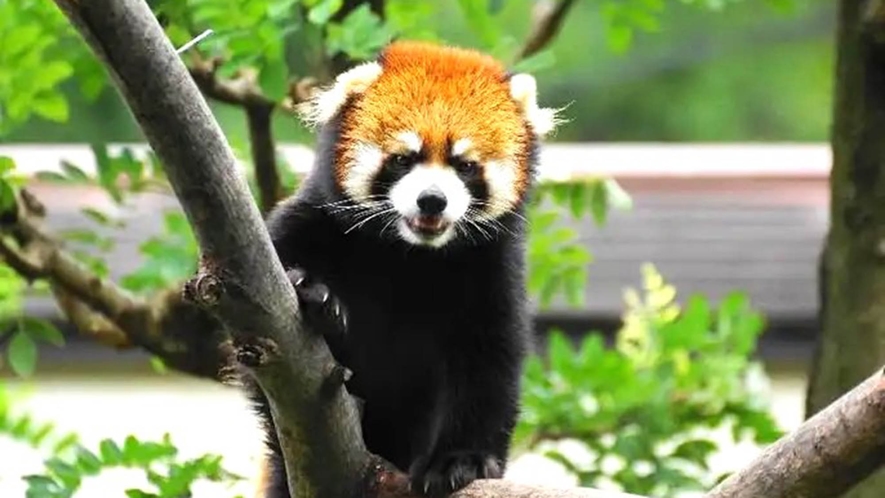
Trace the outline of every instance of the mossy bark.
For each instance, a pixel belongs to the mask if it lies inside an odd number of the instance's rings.
[[[839,9],[834,117],[832,130],[833,164],[831,176],[831,225],[820,263],[821,333],[810,377],[805,416],[813,415],[867,377],[885,362],[885,44],[882,0],[841,0]],[[881,498],[885,489],[885,470],[868,479],[844,496],[852,498]]]

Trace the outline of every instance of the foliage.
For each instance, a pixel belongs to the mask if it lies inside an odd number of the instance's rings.
[[[752,389],[752,375],[759,375],[761,367],[749,359],[764,322],[742,293],[728,294],[715,312],[701,295],[692,297],[683,309],[675,300],[676,292],[650,264],[642,268],[644,295],[630,289],[625,293],[626,310],[612,350],[606,347],[601,334],[589,334],[576,349],[566,336],[559,331],[550,335],[546,365],[542,357],[531,358],[525,371],[522,414],[515,436],[516,444],[533,451],[548,448],[545,454],[576,475],[583,485],[600,485],[608,479],[630,493],[662,497],[675,496],[677,492],[704,489],[713,483],[709,474],[709,458],[719,447],[709,436],[710,431],[729,423],[735,442],[748,433],[759,445],[772,442],[782,435],[763,404],[764,397]],[[591,454],[585,463],[567,456],[550,441],[579,440]]]
[[[124,493],[130,498],[179,498],[186,495],[196,482],[203,480],[232,485],[244,478],[227,471],[222,465],[220,456],[207,454],[188,459],[181,458],[170,437],[166,435],[159,441],[143,441],[133,436],[127,436],[121,444],[111,439],[105,439],[99,442],[95,450],[90,449],[80,443],[75,433],[59,433],[51,423],[40,423],[27,414],[18,414],[13,411],[11,402],[12,396],[0,386],[0,437],[16,441],[45,456],[44,468],[41,472],[23,477],[27,484],[26,498],[69,498],[75,496],[86,480],[112,469],[121,468],[131,469],[143,473],[147,486],[127,488]]]
[[[25,316],[22,303],[25,293],[29,288],[28,283],[12,268],[4,263],[0,263],[0,347],[5,346],[5,351],[0,350],[0,370],[7,364],[15,374],[24,377],[30,376],[35,368],[37,357],[37,348],[40,343],[47,343],[57,347],[63,346],[65,342],[63,335],[51,322],[37,317]],[[15,190],[21,185],[23,180],[15,174],[15,164],[9,157],[0,157],[0,212],[5,212],[15,207]],[[46,287],[45,283],[31,286],[30,291],[39,290]],[[1,235],[10,244],[16,243],[8,235]]]
[[[610,209],[628,209],[631,205],[630,198],[613,179],[590,179],[567,182],[550,181],[541,183],[532,197],[528,212],[530,231],[528,254],[528,290],[537,296],[541,307],[548,307],[556,295],[563,295],[570,306],[577,306],[583,303],[585,285],[587,278],[587,266],[593,259],[585,246],[579,242],[576,230],[562,224],[560,219],[565,211],[578,220],[590,213],[597,225],[603,225],[607,220]]]

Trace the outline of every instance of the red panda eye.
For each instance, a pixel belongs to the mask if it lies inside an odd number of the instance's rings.
[[[460,160],[455,162],[454,166],[457,172],[463,174],[473,174],[479,167],[477,161]]]
[[[411,165],[414,161],[413,155],[399,154],[392,154],[389,160],[391,165],[398,167],[406,167]]]

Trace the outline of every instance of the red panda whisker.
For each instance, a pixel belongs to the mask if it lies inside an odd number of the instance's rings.
[[[388,228],[396,221],[400,218],[399,214],[394,211],[390,213],[390,218],[385,225],[384,225],[379,233],[379,236],[383,236],[384,231]]]
[[[369,221],[381,215],[387,214],[391,212],[395,212],[392,207],[387,207],[368,216],[364,219],[356,223],[345,231],[344,233],[347,234],[356,229],[359,228]]]
[[[493,237],[486,231],[477,223],[475,221],[468,218],[463,218],[468,222],[470,226],[474,227],[483,237],[489,241],[493,241]]]

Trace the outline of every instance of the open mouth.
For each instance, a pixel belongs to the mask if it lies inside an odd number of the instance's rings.
[[[405,217],[407,225],[410,229],[417,234],[424,237],[435,237],[441,235],[451,224],[440,216],[421,216]]]

